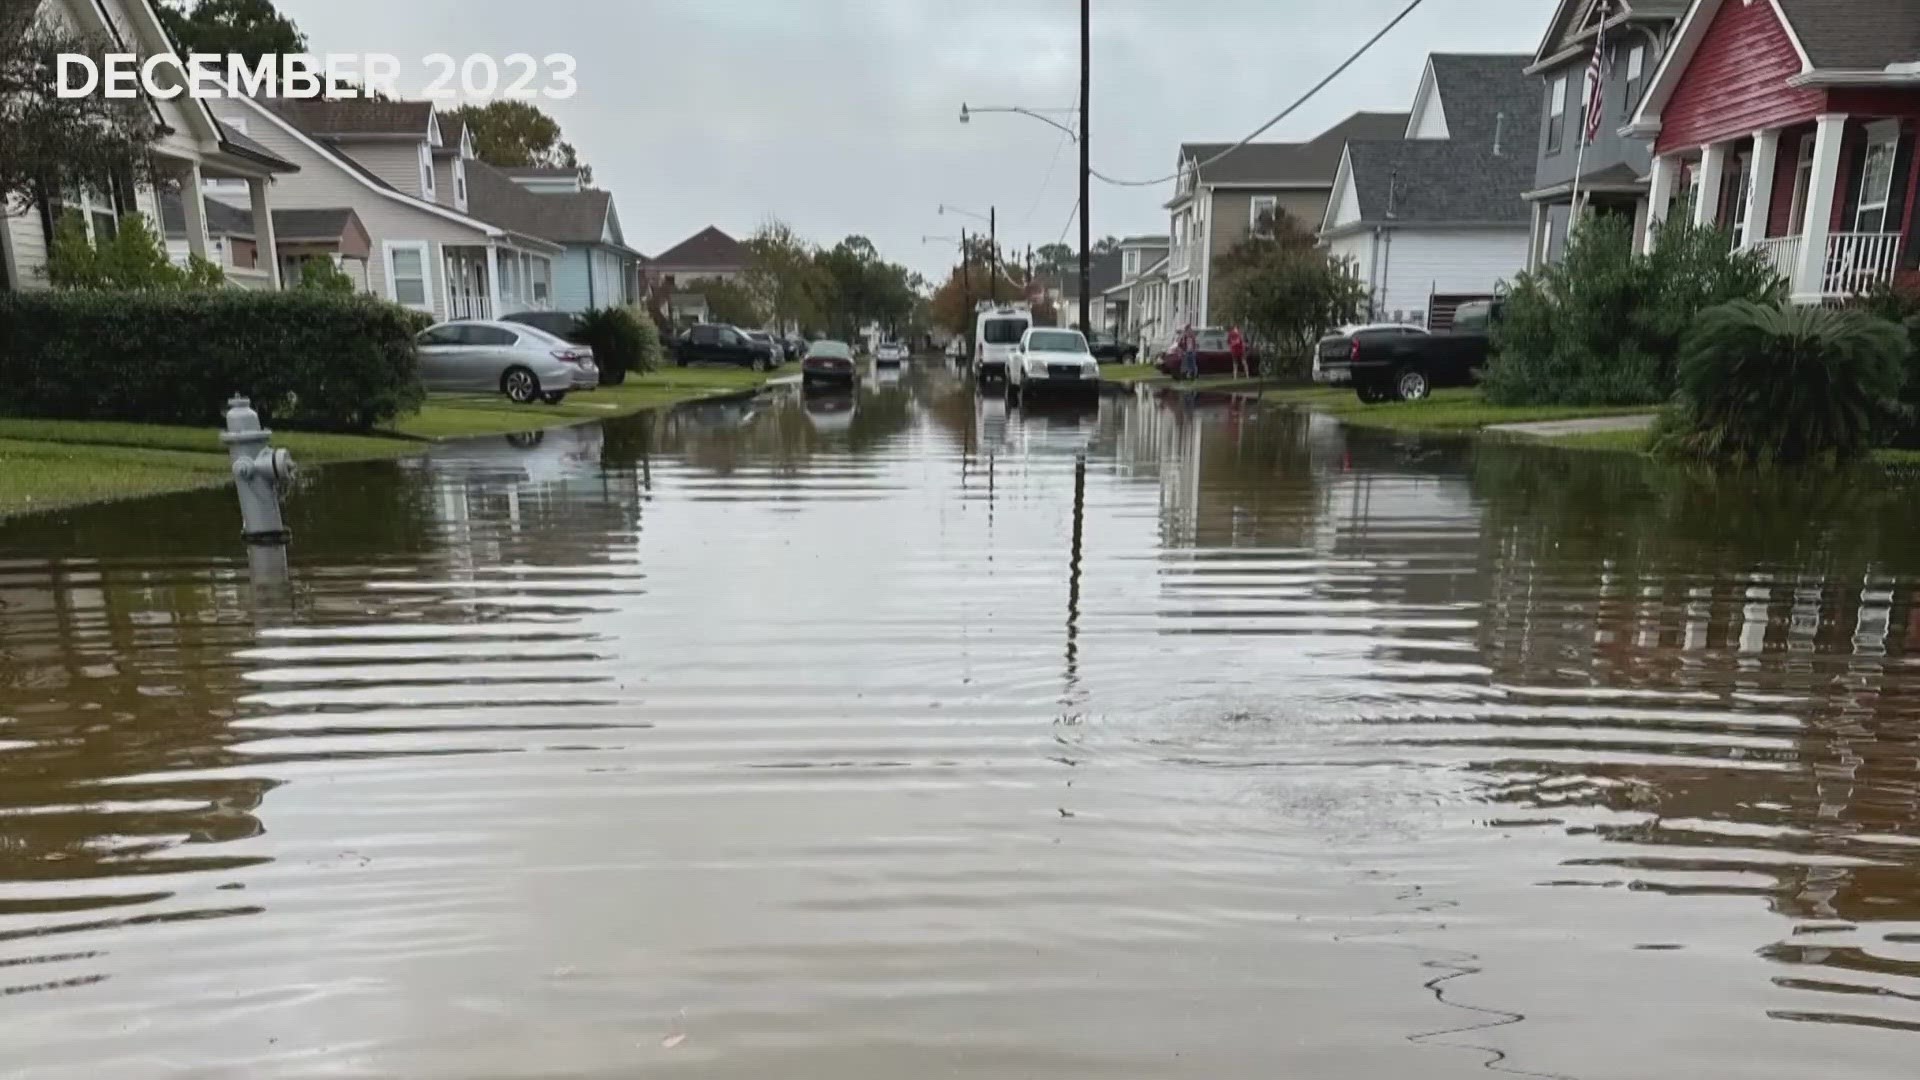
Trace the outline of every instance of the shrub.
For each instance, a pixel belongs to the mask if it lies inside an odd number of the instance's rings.
[[[1863,311],[1902,326],[1907,335],[1908,345],[1905,363],[1905,382],[1901,397],[1904,413],[1892,438],[1895,445],[1905,448],[1920,448],[1920,289],[1913,286],[1899,286],[1889,283],[1876,288],[1860,298],[1859,306]]]
[[[330,258],[323,256],[314,256],[303,260],[298,288],[341,296],[351,296],[358,290],[353,279]]]
[[[1780,307],[1737,301],[1705,311],[1683,344],[1675,403],[1658,436],[1657,445],[1666,451],[1765,464],[1793,464],[1821,458],[1846,459],[1871,447],[1898,406],[1907,341],[1900,326],[1862,312],[1798,306]]]
[[[646,321],[638,318],[623,306],[587,310],[581,315],[578,328],[582,340],[593,350],[595,362],[599,366],[603,384],[621,385],[629,371],[641,370],[645,360],[642,323]]]
[[[47,268],[49,282],[57,289],[117,289],[170,290],[219,288],[226,281],[223,269],[195,255],[185,269],[172,263],[161,238],[153,231],[144,215],[130,214],[119,221],[114,236],[94,242],[87,236],[84,218],[76,211],[68,211],[56,227]]]
[[[1622,217],[1587,218],[1572,235],[1562,261],[1519,276],[1508,297],[1495,336],[1495,354],[1484,376],[1487,398],[1502,405],[1620,405],[1658,402],[1671,395],[1682,338],[1702,310],[1737,300],[1779,303],[1787,288],[1761,254],[1732,250],[1728,234],[1676,222],[1661,229],[1652,255],[1633,252],[1631,223]]]
[[[1366,291],[1347,267],[1318,248],[1314,234],[1283,212],[1262,218],[1254,232],[1220,258],[1218,293],[1226,319],[1245,327],[1262,346],[1264,374],[1277,379],[1304,380],[1310,377],[1314,342],[1330,328],[1356,320],[1366,301]]]
[[[338,297],[309,291],[267,292],[224,289],[211,292],[113,291],[0,293],[0,412],[21,416],[195,424],[217,424],[228,395],[246,394],[264,419],[288,428],[359,430],[418,407],[422,399],[412,327],[404,309],[369,297]]]
[[[661,368],[666,361],[665,350],[659,326],[650,312],[638,305],[629,305],[628,310],[638,324],[640,349],[639,359],[632,370],[638,373],[647,373]]]

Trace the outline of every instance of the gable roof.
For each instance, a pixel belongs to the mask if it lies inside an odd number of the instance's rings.
[[[1200,183],[1222,183],[1331,184],[1340,161],[1342,148],[1351,139],[1375,139],[1395,137],[1404,132],[1409,117],[1404,113],[1357,112],[1309,141],[1293,143],[1251,143],[1200,169]],[[1203,162],[1233,148],[1231,143],[1188,143],[1180,146],[1182,168],[1191,162]]]
[[[1360,220],[1342,223],[1341,230],[1360,225],[1528,225],[1530,208],[1520,197],[1535,180],[1536,166],[1529,146],[1512,146],[1496,156],[1489,147],[1451,139],[1355,141],[1347,146],[1347,171],[1359,204]]]
[[[1912,0],[1777,0],[1777,6],[1815,69],[1884,72],[1890,65],[1920,62],[1920,14]]]
[[[1449,141],[1471,143],[1491,149],[1498,138],[1506,148],[1532,147],[1538,137],[1542,99],[1538,81],[1526,73],[1531,58],[1521,54],[1433,54],[1429,61],[1447,126]]]
[[[1534,66],[1542,65],[1563,53],[1574,50],[1593,34],[1589,26],[1594,6],[1603,0],[1560,0],[1533,59]],[[1685,15],[1691,0],[1605,0],[1611,5],[1608,26],[1614,26],[1622,22],[1673,22]],[[1582,54],[1590,50],[1578,49]]]
[[[415,101],[356,99],[300,99],[274,98],[269,107],[292,123],[314,136],[323,138],[385,136],[427,137],[434,123],[434,110],[431,102]]]
[[[339,238],[357,216],[349,207],[272,211],[275,239],[281,242],[307,241]],[[250,208],[237,207],[212,197],[202,199],[208,235],[250,238],[255,237],[255,220]],[[181,193],[177,190],[159,192],[162,228],[169,237],[184,236],[187,231]]]
[[[1130,236],[1122,239],[1119,246],[1123,248],[1141,248],[1170,247],[1169,235],[1164,234]]]
[[[750,254],[744,245],[716,227],[709,226],[651,260],[657,269],[670,272],[674,267],[685,266],[704,268],[745,268],[751,261]]]
[[[533,193],[513,181],[505,171],[476,160],[468,162],[468,205],[471,213],[510,230],[568,244],[603,245],[635,255],[629,248],[603,243],[612,204],[610,192],[592,189],[561,193]]]

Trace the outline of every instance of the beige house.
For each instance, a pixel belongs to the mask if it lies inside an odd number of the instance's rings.
[[[208,180],[227,186],[258,220],[271,222],[273,178],[297,172],[297,166],[237,129],[222,125],[206,103],[184,96],[152,102],[166,132],[150,149],[169,186],[194,196],[183,200],[182,260],[189,254],[221,262],[209,239],[202,192]],[[47,259],[56,225],[67,211],[79,211],[91,238],[98,239],[112,234],[126,214],[146,214],[157,234],[161,228],[159,194],[152,186],[110,185],[111,190],[46,191],[28,207],[0,206],[0,287],[31,289],[47,287]],[[149,0],[45,0],[49,12],[80,30],[108,38],[116,50],[152,55],[175,52]],[[266,288],[279,287],[278,268],[269,261],[264,268],[230,276],[236,284]],[[170,70],[162,67],[156,77],[166,78]]]
[[[1180,147],[1175,196],[1165,205],[1171,215],[1167,275],[1170,327],[1211,325],[1214,321],[1210,285],[1215,261],[1250,234],[1262,216],[1283,212],[1311,231],[1323,220],[1344,148],[1350,139],[1400,138],[1409,122],[1406,113],[1357,113],[1312,140],[1299,143],[1255,143],[1228,152],[1233,144],[1184,144]]]
[[[550,306],[554,259],[562,253],[562,245],[482,219],[468,209],[467,166],[473,159],[471,141],[462,130],[451,147],[429,102],[350,100],[282,100],[264,103],[237,97],[214,102],[222,121],[299,167],[299,173],[282,181],[275,192],[277,206],[294,210],[352,210],[368,236],[369,252],[363,275],[369,291],[439,319],[480,318]]]

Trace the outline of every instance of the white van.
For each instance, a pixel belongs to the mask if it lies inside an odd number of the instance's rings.
[[[1017,349],[1025,333],[1033,324],[1032,312],[1026,303],[994,305],[984,301],[977,307],[976,328],[976,346],[974,356],[974,376],[979,383],[994,380],[1004,381],[1007,377],[1009,358]]]

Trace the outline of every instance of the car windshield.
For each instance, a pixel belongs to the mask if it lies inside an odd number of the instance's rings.
[[[1038,352],[1081,353],[1086,352],[1086,344],[1081,334],[1076,331],[1034,331],[1028,337],[1028,350]]]
[[[1018,343],[1030,324],[1026,320],[1016,319],[988,319],[982,323],[982,336],[985,343],[997,345],[1010,345]]]
[[[1204,330],[1197,333],[1197,340],[1198,348],[1202,350],[1224,350],[1227,346],[1228,335],[1225,331],[1215,330]]]
[[[515,324],[511,329],[525,338],[529,338],[538,342],[558,347],[570,347],[570,343],[540,328],[523,324]]]
[[[845,359],[850,357],[851,351],[846,343],[838,341],[816,341],[809,346],[808,354],[809,358],[834,358]]]

